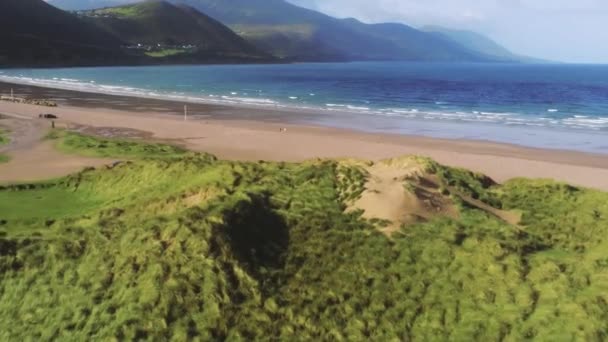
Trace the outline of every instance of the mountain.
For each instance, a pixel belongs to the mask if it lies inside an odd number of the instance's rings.
[[[75,16],[60,10],[40,0],[1,0],[0,5],[0,39],[2,43],[0,47],[0,65],[72,65],[111,64],[130,59],[120,48],[123,43],[119,38],[93,25],[88,24],[82,21]]]
[[[283,0],[167,0],[172,3],[192,7],[227,25],[239,35],[260,49],[285,60],[302,61],[399,60],[459,62],[476,62],[517,61],[521,59],[483,36],[475,37],[463,37],[463,33],[418,30],[403,24],[394,23],[378,24],[366,24],[354,19],[338,19],[313,10],[300,7]],[[65,9],[75,9],[107,6],[109,4],[132,2],[136,0],[50,0],[51,3]]]
[[[462,30],[455,30],[434,26],[429,26],[422,29],[425,31],[434,34],[442,38],[453,42],[468,49],[495,59],[499,61],[506,62],[537,63],[558,63],[556,62],[537,58],[516,54],[499,44],[487,36],[472,31]]]
[[[164,1],[153,0],[135,4],[76,12],[81,19],[117,37],[121,37],[128,45],[130,50],[142,52],[149,57],[177,62],[228,61],[244,59],[269,59],[270,56],[262,52],[219,22],[192,8],[184,5],[174,5]]]
[[[466,48],[489,56],[493,56],[500,59],[517,61],[523,59],[524,57],[516,55],[504,47],[500,45],[491,39],[481,34],[475,32],[463,30],[453,30],[435,26],[424,27],[425,31],[450,40]]]
[[[296,6],[283,0],[171,0],[175,2],[184,3],[200,10],[228,25],[240,35],[262,48],[280,57],[298,60],[403,60],[430,61],[484,61],[493,60],[488,56],[470,50],[454,42],[430,33],[419,31],[402,24],[390,24],[368,25],[353,19],[342,20],[311,10]]]
[[[403,24],[395,23],[365,24],[353,18],[343,20],[344,23],[353,30],[363,35],[368,35],[379,41],[387,41],[397,47],[402,55],[409,56],[416,60],[435,60],[458,61],[477,61],[490,60],[491,58],[483,52],[472,49],[444,37],[431,35],[427,33]]]

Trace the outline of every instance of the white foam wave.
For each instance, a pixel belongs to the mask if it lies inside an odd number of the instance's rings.
[[[368,111],[371,109],[368,107],[364,107],[348,105],[345,107],[350,110],[361,111]]]
[[[459,111],[451,111],[446,109],[430,110],[414,108],[375,108],[345,103],[328,103],[318,106],[295,105],[296,101],[283,101],[261,96],[262,90],[232,91],[222,94],[205,94],[201,91],[198,96],[181,92],[163,92],[152,89],[139,88],[125,85],[100,84],[90,80],[78,80],[70,78],[57,78],[39,79],[22,76],[9,76],[3,73],[0,77],[1,81],[96,93],[176,100],[188,102],[256,106],[280,108],[296,108],[324,112],[346,112],[363,115],[375,115],[398,118],[421,120],[432,120],[493,123],[513,126],[554,127],[599,130],[608,130],[608,117],[602,117],[580,114],[573,115],[563,118],[528,115],[517,113],[485,111],[481,110]],[[305,98],[307,94],[315,97],[315,93],[305,93],[300,96],[288,96],[290,100]],[[248,95],[250,91],[261,97],[249,96],[238,96],[239,93]],[[551,108],[546,111],[554,113],[559,109]]]

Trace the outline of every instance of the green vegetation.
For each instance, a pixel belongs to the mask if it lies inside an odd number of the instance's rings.
[[[133,6],[129,5],[131,6],[126,6],[116,7],[97,9],[92,12],[98,15],[114,15],[124,17],[137,17],[142,15],[143,13],[138,6]]]
[[[4,145],[7,145],[10,141],[10,139],[8,135],[8,132],[2,128],[0,128],[0,147]],[[8,162],[10,159],[10,157],[4,154],[0,153],[0,164]]]
[[[0,129],[0,146],[8,144],[10,141],[7,131],[1,128]]]
[[[419,159],[427,173],[441,182],[442,193],[454,189],[502,210],[520,210],[523,214],[521,227],[514,227],[453,197],[461,212],[458,220],[440,217],[406,227],[389,238],[343,203],[361,194],[367,175],[359,165],[329,160],[300,163],[230,162],[168,146],[92,138],[70,133],[55,135],[61,149],[88,155],[129,157],[132,161],[43,183],[5,187],[0,192],[0,318],[0,340],[352,340],[392,341],[411,340],[606,340],[608,334],[608,194],[547,181],[516,180],[499,187],[480,175]]]
[[[173,56],[185,53],[189,52],[188,51],[184,49],[162,49],[162,50],[146,52],[145,54],[150,57],[158,58],[162,58],[166,57]]]
[[[53,130],[46,138],[57,141],[55,145],[60,151],[67,153],[78,154],[93,157],[107,157],[130,158],[171,158],[180,156],[185,154],[186,150],[178,147],[164,144],[160,144],[146,143],[123,139],[106,139],[93,137],[71,132],[57,130]]]

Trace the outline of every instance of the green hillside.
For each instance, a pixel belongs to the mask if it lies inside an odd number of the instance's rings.
[[[115,36],[120,37],[130,45],[131,50],[143,52],[149,56],[159,58],[173,58],[201,60],[210,59],[226,60],[231,59],[268,59],[267,55],[261,52],[222,24],[190,7],[184,6],[175,6],[163,1],[146,1],[146,2],[130,5],[77,12],[82,19],[94,24]]]
[[[111,64],[125,61],[129,59],[120,48],[122,41],[118,38],[92,25],[88,25],[72,15],[49,5],[41,0],[2,0],[0,4],[0,57],[0,65],[64,65],[97,64]]]
[[[418,172],[400,180],[402,191],[430,208],[453,206],[457,211],[451,216],[434,214],[414,220],[389,236],[381,232],[386,222],[364,219],[360,210],[349,209],[351,203],[363,195],[371,163],[329,160],[300,163],[230,162],[168,146],[99,139],[64,133],[54,135],[58,147],[65,151],[126,159],[130,161],[48,182],[2,187],[0,198],[0,340],[174,340],[285,340],[422,341],[465,340],[606,340],[608,328],[608,194],[547,181],[516,180],[498,186],[485,177],[420,158],[403,158],[377,164],[387,168],[417,167]],[[505,218],[505,213],[517,214],[517,223]]]

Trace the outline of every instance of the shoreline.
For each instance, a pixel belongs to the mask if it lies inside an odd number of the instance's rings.
[[[123,86],[97,85],[94,81],[92,88],[67,83],[47,84],[30,81],[0,77],[0,93],[9,93],[11,88],[35,97],[57,99],[65,105],[78,107],[123,109],[129,111],[150,111],[176,114],[183,111],[183,106],[187,104],[191,112],[210,117],[228,120],[258,120],[272,122],[283,122],[351,130],[368,133],[391,134],[454,140],[465,140],[512,145],[521,147],[581,152],[586,153],[608,155],[608,146],[606,142],[606,131],[591,129],[543,126],[537,123],[515,118],[502,122],[494,121],[483,117],[477,120],[457,119],[465,114],[459,111],[445,113],[414,109],[410,111],[393,109],[396,113],[366,112],[359,111],[370,108],[347,105],[327,104],[325,108],[312,104],[303,106],[284,103],[274,99],[255,99],[236,96],[172,94]],[[502,117],[502,114],[479,112],[474,113]]]
[[[377,160],[406,155],[418,155],[427,156],[447,165],[465,168],[486,174],[499,182],[518,177],[555,179],[577,185],[604,190],[608,190],[608,155],[571,151],[534,148],[492,142],[457,139],[445,139],[385,133],[373,133],[305,124],[301,116],[297,120],[281,111],[272,111],[265,109],[199,104],[192,104],[190,120],[184,121],[180,113],[183,109],[183,103],[162,100],[98,94],[1,83],[0,94],[7,86],[15,88],[15,95],[25,96],[42,95],[59,101],[59,107],[55,108],[0,102],[0,113],[13,114],[35,118],[42,112],[57,114],[60,121],[68,124],[95,127],[114,127],[142,131],[156,139],[175,143],[196,151],[212,153],[221,158],[235,160],[264,160],[293,162],[317,158],[353,158]],[[281,132],[281,128],[287,128],[287,132]]]

